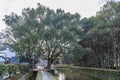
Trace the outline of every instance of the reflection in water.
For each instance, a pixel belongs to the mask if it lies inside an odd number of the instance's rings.
[[[58,80],[57,77],[46,71],[39,71],[38,75],[36,80]]]
[[[60,69],[56,69],[60,72],[65,74],[59,74],[59,76],[58,80],[99,80],[86,74],[82,71],[81,70],[81,69],[65,68],[60,68],[62,69],[58,68]]]
[[[96,73],[94,71],[90,72],[89,72],[91,74],[88,74],[88,73],[87,71],[85,75],[85,70],[83,71],[82,69],[82,71],[78,69],[73,69],[75,70],[71,69],[69,69],[67,70],[66,68],[66,71],[62,69],[63,70],[59,71],[61,73],[57,73],[56,76],[46,71],[38,71],[38,75],[36,80],[120,80],[119,74],[120,76],[119,72],[118,74],[113,73],[115,74],[111,73],[109,74],[104,72],[104,75],[103,72],[101,76],[100,73],[101,75],[100,71],[98,75],[97,71]],[[97,74],[95,76],[93,74]],[[31,80],[30,78],[29,80]]]
[[[95,79],[90,77],[82,74],[73,74],[75,73],[71,74],[67,73],[69,74],[59,73],[58,80],[97,80]]]
[[[41,78],[37,80],[99,80],[92,77],[79,73],[69,73],[71,72],[67,73],[58,73],[58,78],[53,75],[50,73],[46,71],[40,71],[41,77]]]
[[[42,79],[43,80],[49,80],[48,77],[47,73],[43,71],[41,71]]]
[[[63,73],[59,73],[59,75],[58,80],[65,80],[65,75]]]
[[[97,80],[99,79],[95,79],[86,75],[80,74],[82,75],[77,74],[79,75],[70,74],[65,76],[65,80]]]

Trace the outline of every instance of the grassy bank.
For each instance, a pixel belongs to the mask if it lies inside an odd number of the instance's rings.
[[[17,75],[10,77],[7,79],[5,80],[19,80],[22,76],[26,75],[22,73],[19,74],[15,74]]]
[[[25,80],[36,80],[37,72],[33,71],[30,71],[26,77]]]

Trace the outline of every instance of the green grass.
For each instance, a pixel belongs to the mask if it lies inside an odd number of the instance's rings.
[[[40,80],[41,76],[40,73],[37,73],[37,75],[36,80]]]
[[[31,70],[28,74],[26,79],[24,80],[36,80],[36,74],[32,71]]]
[[[19,74],[16,74],[16,75],[9,78],[7,79],[10,80],[19,80],[22,76],[26,75],[22,73]]]

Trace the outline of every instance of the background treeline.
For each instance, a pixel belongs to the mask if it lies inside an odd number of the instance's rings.
[[[106,68],[115,68],[119,67],[120,63],[120,2],[109,1],[101,8],[99,12],[98,11],[95,17],[85,18],[80,21],[80,23],[83,29],[82,34],[83,35],[81,39],[81,41],[79,41],[79,44],[83,46],[82,47],[86,48],[86,47],[91,49],[92,51],[92,53],[90,54],[85,54],[82,58],[80,62],[80,65],[87,66],[101,67]]]

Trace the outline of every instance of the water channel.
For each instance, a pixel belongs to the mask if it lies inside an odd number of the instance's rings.
[[[73,74],[75,73],[71,74],[66,74],[66,75],[63,73],[59,73],[57,76],[53,75],[50,73],[46,71],[39,71],[38,73],[39,77],[35,80],[97,80],[99,79],[92,78],[92,77],[81,74],[80,76],[80,74],[76,75]]]
[[[37,80],[120,80],[120,70],[112,70],[106,69],[92,68],[88,68],[82,67],[84,68],[80,67],[73,67],[69,68],[56,68],[56,69],[59,73],[57,75],[53,75],[53,74],[46,71],[38,71],[38,72],[39,78],[38,76]],[[46,65],[43,60],[40,60],[42,64],[39,65],[43,66],[47,66]]]
[[[89,68],[86,68],[88,69],[84,68],[78,67],[80,68],[59,68],[57,69],[58,73],[59,74],[55,75],[48,71],[40,71],[38,72],[39,76],[40,77],[36,79],[39,80],[120,80],[120,70],[113,70],[103,69],[99,69],[93,68],[95,69],[91,68],[93,69]]]

